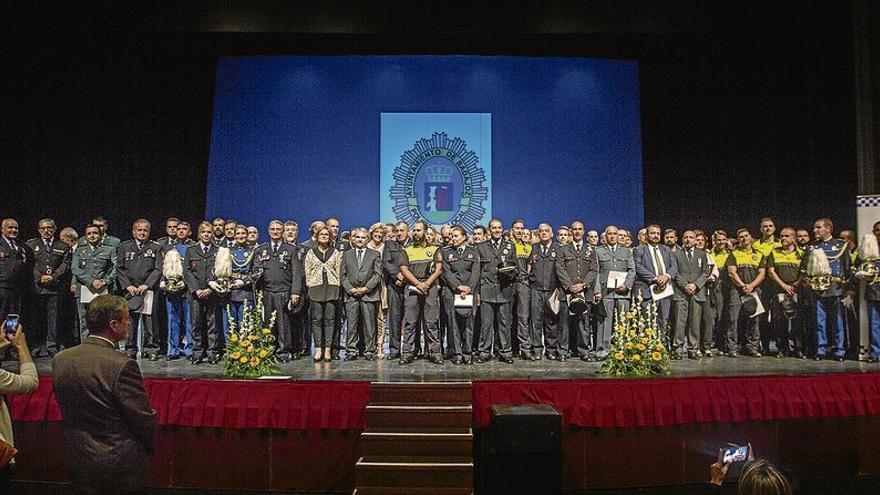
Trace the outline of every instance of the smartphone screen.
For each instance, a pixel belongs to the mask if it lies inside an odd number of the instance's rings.
[[[19,314],[8,314],[6,321],[6,329],[5,329],[7,333],[14,333],[18,325],[19,321]]]
[[[748,458],[749,453],[748,450],[748,446],[731,446],[722,449],[722,464],[728,464],[745,462]]]

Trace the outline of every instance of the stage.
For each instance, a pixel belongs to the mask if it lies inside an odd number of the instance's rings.
[[[360,359],[348,362],[338,361],[315,363],[309,358],[280,364],[281,374],[295,380],[336,380],[382,382],[512,380],[563,380],[620,379],[597,373],[601,363],[584,361],[574,358],[563,363],[546,359],[539,361],[526,361],[515,359],[513,365],[497,361],[467,365],[453,365],[448,359],[444,365],[436,365],[421,359],[403,367],[395,360],[381,360],[370,362]],[[667,378],[814,374],[869,371],[880,371],[880,365],[853,361],[836,362],[764,357],[763,358],[740,357],[736,358],[718,357],[689,360],[671,361],[671,373]],[[163,360],[152,362],[145,359],[138,359],[144,377],[223,379],[223,366],[206,364],[193,366],[185,359],[167,362]],[[51,360],[43,357],[36,360],[39,374],[51,375]]]
[[[880,474],[880,454],[875,447],[880,428],[880,368],[876,364],[767,358],[718,358],[672,362],[670,376],[640,379],[612,378],[597,373],[600,363],[516,360],[512,365],[494,362],[466,366],[436,365],[420,360],[402,367],[396,361],[315,363],[307,359],[281,365],[281,374],[291,379],[243,381],[223,379],[221,365],[192,365],[185,361],[140,361],[147,391],[160,425],[156,452],[151,461],[151,486],[175,489],[209,489],[351,493],[361,480],[355,464],[370,448],[362,436],[381,421],[369,408],[384,401],[376,393],[425,389],[402,396],[405,403],[429,396],[438,384],[458,384],[469,403],[466,420],[473,434],[474,493],[481,493],[480,462],[490,421],[489,406],[498,403],[551,403],[562,415],[562,486],[565,493],[611,488],[684,487],[705,482],[718,446],[728,442],[751,442],[759,454],[781,463],[807,482],[835,479],[859,480]],[[62,483],[66,478],[61,450],[30,449],[27,445],[59,445],[61,416],[51,392],[51,360],[40,357],[41,387],[30,397],[9,397],[20,453],[16,477],[21,483]],[[242,467],[232,472],[227,467],[232,453]]]

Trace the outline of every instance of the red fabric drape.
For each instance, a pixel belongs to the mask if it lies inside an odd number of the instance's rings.
[[[157,412],[158,424],[163,425],[244,429],[274,428],[279,429],[365,429],[365,407],[369,400],[370,383],[353,381],[248,381],[169,379],[146,378],[144,383],[151,405]],[[52,376],[41,376],[38,390],[28,396],[9,396],[12,419],[20,421],[60,421],[62,415],[52,392]]]
[[[874,415],[880,414],[880,372],[787,376],[709,377],[617,380],[613,379],[559,381],[481,381],[473,383],[473,403],[476,426],[488,428],[490,421],[490,405],[495,404],[524,404],[535,403],[552,405],[563,414],[563,424],[587,427],[617,427],[660,426],[706,422],[734,422],[819,417]]]

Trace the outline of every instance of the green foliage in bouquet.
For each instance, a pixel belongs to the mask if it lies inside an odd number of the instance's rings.
[[[616,310],[614,317],[614,329],[611,339],[610,352],[600,369],[600,373],[622,376],[644,376],[669,374],[669,355],[667,347],[663,342],[662,331],[657,328],[657,306],[653,301],[645,309],[641,309],[641,298],[636,298],[629,311]]]
[[[227,377],[236,378],[255,378],[268,375],[277,374],[279,370],[275,355],[276,347],[276,340],[270,329],[275,322],[276,314],[273,312],[267,325],[263,320],[263,292],[256,292],[256,306],[250,306],[247,301],[244,302],[243,317],[240,322],[235,320],[230,316],[229,321],[229,327],[230,331],[226,346],[224,372]]]

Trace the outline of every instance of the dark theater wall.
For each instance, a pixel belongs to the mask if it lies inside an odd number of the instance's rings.
[[[37,219],[49,215],[80,230],[91,214],[107,215],[116,234],[125,237],[132,219],[142,216],[159,223],[170,214],[196,222],[203,213],[216,57],[239,54],[498,54],[633,58],[638,60],[641,85],[645,218],[668,226],[704,228],[754,226],[767,214],[781,223],[806,224],[819,215],[831,216],[839,228],[854,224],[854,196],[857,190],[852,22],[848,2],[671,1],[517,2],[366,2],[344,0],[331,2],[154,2],[98,3],[86,7],[17,1],[6,16],[16,43],[8,45],[0,87],[3,198],[0,215],[18,217],[26,237],[34,235]]]

